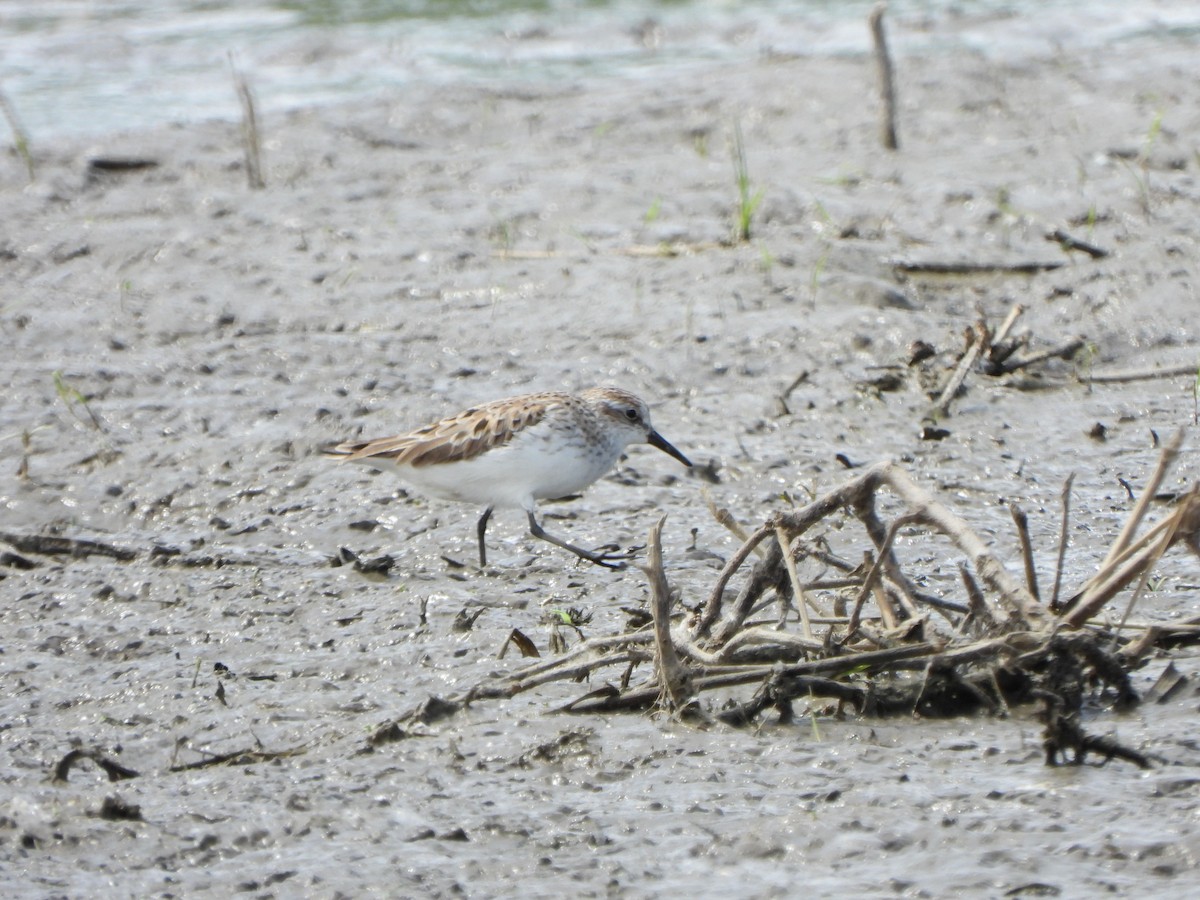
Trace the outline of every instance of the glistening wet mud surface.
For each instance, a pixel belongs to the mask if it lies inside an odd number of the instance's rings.
[[[904,64],[901,153],[878,149],[869,59],[777,60],[657,82],[528,89],[421,89],[375,104],[302,113],[264,123],[268,189],[247,190],[236,127],[222,124],[123,135],[42,155],[31,187],[18,157],[4,157],[1,524],[6,532],[87,538],[137,552],[132,560],[18,552],[0,568],[3,711],[0,739],[0,855],[11,895],[516,896],[697,894],[865,896],[1190,895],[1198,853],[1195,690],[1124,715],[1092,705],[1088,727],[1156,755],[1157,767],[1044,768],[1039,725],[1023,716],[942,722],[816,718],[751,730],[689,728],[658,716],[566,717],[548,711],[592,686],[564,685],[473,708],[393,743],[367,747],[373,729],[416,705],[522,664],[496,653],[514,627],[547,650],[546,609],[583,606],[594,615],[587,634],[616,630],[648,593],[641,573],[589,569],[525,535],[522,515],[501,513],[491,527],[492,567],[473,570],[475,510],[410,497],[395,480],[319,460],[314,448],[329,439],[402,430],[476,402],[523,391],[615,382],[649,399],[659,431],[720,479],[706,489],[746,524],[846,478],[838,453],[857,463],[896,458],[1017,565],[1007,499],[1025,507],[1043,566],[1054,555],[1062,481],[1076,473],[1067,583],[1085,579],[1117,531],[1158,456],[1153,442],[1194,420],[1194,375],[1085,386],[1080,374],[1196,364],[1197,91],[1187,47],[1135,45],[1009,65],[958,55]],[[555,530],[582,544],[639,543],[662,511],[667,575],[694,606],[737,544],[706,512],[702,483],[650,448],[640,448],[580,500],[544,508]],[[935,442],[919,437],[929,399],[906,363],[913,340],[927,340],[950,362],[976,319],[1001,320],[1018,300],[1035,350],[1084,335],[1089,351],[1000,380],[972,374]],[[1195,615],[1196,560],[1173,553],[1135,613],[1140,621]],[[726,245],[735,197],[728,141],[740,119],[753,183],[764,191],[749,244]],[[1034,274],[897,277],[894,260],[1066,263]],[[113,784],[89,761],[52,783],[53,767],[75,746],[100,751],[139,775]],[[152,156],[156,169],[87,178],[87,157]],[[384,579],[329,564],[340,548],[396,560]],[[1112,251],[1102,259],[1066,254],[1044,234],[1059,227]],[[451,627],[462,608],[485,608],[469,632]],[[1191,449],[1170,487],[1196,480]],[[958,558],[947,553],[945,590],[955,590]],[[1136,674],[1145,690],[1165,663]]]

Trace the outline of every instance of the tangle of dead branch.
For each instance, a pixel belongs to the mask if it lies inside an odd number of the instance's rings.
[[[556,682],[605,679],[606,673],[621,674],[558,708],[562,711],[596,713],[662,707],[676,713],[700,711],[699,700],[707,693],[757,686],[749,700],[727,700],[717,719],[746,724],[770,708],[789,719],[792,701],[847,703],[864,715],[915,714],[933,716],[1002,710],[1039,699],[1047,706],[1047,759],[1092,754],[1141,762],[1136,751],[1087,737],[1078,726],[1085,684],[1099,684],[1124,706],[1137,702],[1127,674],[1157,644],[1200,638],[1191,625],[1140,632],[1126,628],[1119,639],[1096,620],[1099,613],[1126,588],[1143,585],[1158,560],[1176,545],[1200,556],[1200,486],[1185,492],[1165,518],[1143,529],[1150,501],[1181,451],[1182,432],[1166,445],[1157,469],[1099,569],[1057,609],[1038,598],[1036,565],[1023,515],[1015,510],[1025,583],[1021,582],[968,524],[894,463],[876,463],[799,509],[774,514],[746,536],[699,604],[674,606],[661,544],[662,519],[651,530],[644,572],[651,588],[650,626],[582,641],[563,654],[481,682],[451,704],[509,697]],[[857,565],[811,537],[817,528],[830,525],[844,540],[848,521],[858,522],[865,541]],[[930,592],[923,584],[961,585],[964,598]],[[770,602],[782,610],[772,624],[754,616]],[[936,579],[937,568],[958,568],[959,579]],[[789,614],[797,620],[798,633],[785,629]],[[901,557],[923,559],[926,571]],[[1137,590],[1123,616],[1128,621]]]

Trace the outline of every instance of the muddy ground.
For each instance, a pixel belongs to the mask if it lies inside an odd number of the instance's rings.
[[[1200,95],[1190,46],[1137,42],[1005,64],[967,53],[903,60],[900,153],[880,149],[870,59],[774,58],[743,67],[699,66],[664,77],[515,88],[433,87],[263,121],[266,190],[248,190],[237,125],[218,123],[111,136],[82,146],[35,146],[35,183],[15,153],[1,160],[0,527],[8,533],[86,538],[136,552],[130,561],[21,552],[0,566],[0,852],[7,896],[649,896],[669,891],[700,896],[1189,896],[1200,851],[1195,692],[1122,715],[1094,704],[1087,726],[1159,757],[1157,767],[1046,768],[1032,718],[880,721],[826,716],[752,730],[690,728],[656,716],[567,717],[547,711],[591,686],[564,685],[471,710],[367,753],[367,735],[432,695],[450,695],[522,661],[496,652],[515,626],[547,653],[546,611],[579,606],[594,614],[587,634],[614,632],[648,595],[643,575],[586,567],[527,536],[517,512],[493,520],[489,570],[473,567],[475,510],[410,495],[392,478],[322,461],[313,449],[328,439],[391,434],[476,402],[525,391],[617,383],[648,398],[662,434],[718,476],[709,493],[747,524],[848,477],[841,463],[897,459],[1016,563],[1008,500],[1029,512],[1043,574],[1052,572],[1062,481],[1075,472],[1068,585],[1086,579],[1115,533],[1157,458],[1153,440],[1194,422],[1194,375],[1087,386],[1089,373],[1197,364]],[[702,481],[641,446],[582,499],[545,508],[549,527],[581,544],[638,543],[664,511],[666,572],[688,606],[700,602],[737,542],[706,513]],[[997,324],[1020,301],[1034,351],[1084,336],[1086,351],[1001,380],[972,374],[936,442],[920,438],[926,388],[906,365],[913,340],[929,341],[949,364],[980,315]],[[1197,563],[1172,555],[1133,619],[1166,620],[1196,613]],[[728,242],[736,199],[730,143],[739,121],[758,207],[749,243]],[[895,262],[1066,263],[1034,274],[901,277]],[[53,766],[74,746],[101,751],[140,775],[114,784],[86,761],[55,784]],[[933,560],[934,588],[959,592],[956,554],[913,535],[900,550]],[[384,580],[329,564],[340,548],[396,560]],[[154,169],[88,173],[96,157],[150,157]],[[1056,228],[1111,252],[1096,259],[1044,239]],[[106,797],[140,808],[140,820],[100,816]],[[483,607],[471,631],[453,630],[458,612]],[[1196,479],[1193,450],[1170,486]],[[176,768],[244,750],[230,765]],[[1136,677],[1146,689],[1165,663],[1159,659]],[[1175,665],[1194,675],[1195,658],[1182,650]]]

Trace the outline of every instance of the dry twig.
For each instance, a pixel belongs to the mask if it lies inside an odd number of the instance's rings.
[[[990,347],[990,339],[986,326],[981,322],[966,331],[966,348],[955,369],[932,408],[931,414],[935,419],[947,415],[951,403],[964,382],[966,376],[979,358]]]
[[[1197,376],[1197,366],[1194,362],[1179,365],[1135,370],[1125,370],[1106,372],[1101,371],[1079,376],[1079,380],[1086,384],[1117,383],[1184,376]]]

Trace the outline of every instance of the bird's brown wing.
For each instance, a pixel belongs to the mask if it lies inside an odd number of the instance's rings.
[[[346,442],[324,450],[326,456],[347,461],[378,459],[401,465],[421,466],[472,459],[495,447],[505,445],[516,432],[539,422],[553,403],[554,394],[530,396],[520,403],[498,401],[470,409],[407,434],[366,441]]]

